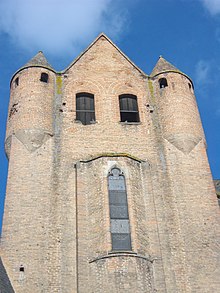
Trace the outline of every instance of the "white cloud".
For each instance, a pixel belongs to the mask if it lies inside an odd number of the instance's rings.
[[[204,85],[210,82],[210,75],[211,65],[211,61],[200,60],[196,65],[195,71],[196,75],[196,82]]]
[[[71,53],[79,47],[91,40],[100,32],[104,31],[112,37],[122,32],[126,17],[126,11],[124,8],[130,0],[126,1],[126,5],[124,7],[121,0],[33,0],[0,0],[0,32],[8,34],[17,45],[27,49],[37,50],[42,49],[54,54],[61,53]]]
[[[215,15],[220,13],[220,0],[200,0],[207,9],[212,15]]]

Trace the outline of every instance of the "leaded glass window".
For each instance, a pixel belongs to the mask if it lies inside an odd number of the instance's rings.
[[[127,196],[125,178],[121,170],[117,168],[113,168],[110,173],[108,177],[109,202],[110,208],[110,225],[112,245],[112,250],[131,250],[131,242],[130,227],[128,209]]]

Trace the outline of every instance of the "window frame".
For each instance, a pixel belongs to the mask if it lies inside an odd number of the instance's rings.
[[[128,204],[128,200],[126,184],[126,180],[124,175],[120,168],[115,166],[111,168],[108,174],[108,187],[109,209],[110,224],[111,242],[111,247],[112,251],[132,251],[131,231],[130,224]],[[111,183],[111,180],[119,180],[122,182],[116,181]],[[114,175],[115,171],[119,175]],[[121,197],[123,194],[123,198]],[[117,242],[117,238],[119,239]]]
[[[119,100],[120,118],[120,122],[125,123],[140,123],[140,118],[138,106],[137,96],[133,94],[122,94],[120,95],[119,96]]]
[[[94,94],[89,93],[85,92],[81,92],[76,94],[76,104],[75,102],[76,108],[76,117],[75,121],[79,121],[84,125],[90,125],[95,123],[96,122],[95,111],[95,99]],[[91,119],[89,121],[89,115]],[[82,99],[83,97],[84,99],[84,100]],[[82,101],[79,100],[81,99]],[[87,98],[87,102],[86,100]],[[88,106],[88,110],[87,108]]]

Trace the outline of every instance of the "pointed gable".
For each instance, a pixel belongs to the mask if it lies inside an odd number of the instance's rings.
[[[172,71],[182,73],[182,72],[173,65],[167,61],[161,56],[160,56],[158,61],[155,66],[151,74],[150,75],[150,76],[154,76],[160,74],[158,73],[168,72]]]
[[[87,48],[87,49],[80,54],[63,72],[65,73],[66,72],[78,62],[94,48],[92,47],[98,46],[96,47],[101,47],[101,43],[104,41],[107,41],[110,46],[113,48],[110,48],[119,54],[123,57],[124,61],[125,61],[131,66],[137,70],[141,75],[146,76],[147,76],[144,72],[129,59],[113,42],[103,33],[101,33]],[[108,54],[110,50],[107,50],[104,52],[106,57],[107,58],[111,57]],[[101,54],[98,56],[101,57]]]
[[[4,267],[3,263],[1,259],[1,256],[0,259],[0,292],[3,293],[14,293],[14,291],[11,284],[6,271]]]

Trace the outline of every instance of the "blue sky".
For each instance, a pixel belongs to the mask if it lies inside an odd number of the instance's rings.
[[[105,32],[128,57],[147,74],[151,72],[160,55],[192,78],[208,145],[208,154],[211,167],[214,178],[220,178],[220,74],[220,0],[77,0],[0,0],[0,95],[1,99],[0,110],[0,228],[3,209],[7,172],[7,160],[4,153],[4,144],[9,94],[9,82],[13,73],[35,55],[41,49],[53,67],[58,70],[66,68],[94,39],[101,32]]]

